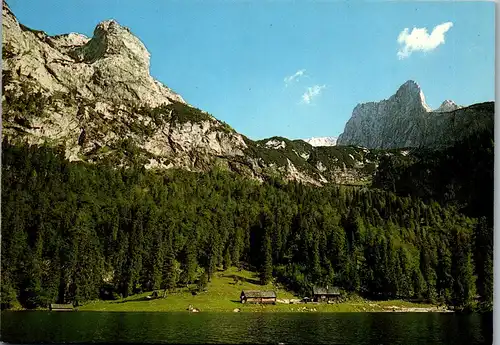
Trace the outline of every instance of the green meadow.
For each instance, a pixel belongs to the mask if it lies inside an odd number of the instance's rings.
[[[225,271],[216,273],[208,284],[205,292],[200,292],[193,297],[188,287],[167,293],[166,297],[162,299],[163,291],[158,291],[160,298],[148,299],[152,291],[142,293],[118,300],[108,301],[93,301],[77,308],[81,311],[149,312],[171,312],[186,311],[190,305],[202,312],[233,312],[237,307],[242,312],[348,312],[402,311],[409,308],[432,308],[436,310],[436,306],[425,304],[418,304],[399,300],[387,301],[369,301],[359,298],[352,298],[347,302],[332,304],[319,304],[313,303],[289,304],[279,303],[272,305],[242,304],[239,299],[242,290],[276,290],[278,300],[285,299],[298,299],[302,298],[288,291],[269,284],[264,286],[260,284],[256,273],[235,268],[231,268]],[[238,278],[237,283],[234,277]]]

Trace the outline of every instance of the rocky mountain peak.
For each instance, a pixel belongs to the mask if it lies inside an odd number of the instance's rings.
[[[3,85],[2,134],[10,143],[45,144],[63,147],[65,156],[69,161],[103,162],[118,166],[141,164],[148,169],[182,169],[196,171],[204,171],[216,166],[262,181],[266,178],[280,176],[286,179],[319,185],[329,182],[351,184],[369,180],[377,164],[378,154],[364,148],[334,146],[335,138],[314,138],[304,141],[275,137],[260,141],[252,141],[203,111],[187,105],[180,96],[151,76],[149,72],[150,55],[145,46],[131,31],[114,20],[106,20],[97,25],[91,38],[75,33],[51,36],[42,31],[21,25],[3,1],[2,22],[3,50],[2,81]],[[339,140],[340,145],[358,145],[368,147],[406,147],[418,145],[428,138],[446,140],[451,134],[443,135],[443,128],[452,127],[445,112],[436,116],[425,107],[425,100],[418,84],[410,80],[402,85],[395,95],[386,100],[358,105]],[[454,132],[465,133],[462,129],[475,127],[468,118],[477,119],[477,113],[484,113],[486,117],[493,113],[493,105],[477,106],[472,112],[465,109],[454,112],[452,122]]]
[[[407,90],[411,92],[419,93],[421,90],[420,86],[416,81],[412,80],[408,80],[400,86],[398,90],[399,91],[403,90]]]
[[[491,104],[463,108],[458,106],[451,100],[444,101],[438,109],[434,111],[426,104],[424,95],[419,85],[414,80],[409,80],[399,87],[395,94],[388,99],[377,102],[364,103],[355,107],[351,117],[347,123],[343,132],[337,140],[337,145],[357,145],[369,148],[379,148],[386,149],[416,147],[422,146],[431,147],[441,147],[449,145],[470,132],[489,125],[493,114]],[[455,114],[450,113],[458,109],[463,110]]]
[[[313,146],[335,146],[337,139],[337,137],[311,137],[313,138],[305,139],[303,140]]]
[[[97,24],[92,39],[77,33],[49,36],[45,32],[31,29],[19,23],[15,16],[4,2],[2,10],[3,72],[9,75],[17,74],[20,78],[18,86],[28,80],[44,94],[51,94],[70,91],[84,98],[95,101],[104,101],[110,104],[130,103],[141,105],[157,106],[175,101],[185,103],[182,97],[150,75],[150,54],[143,43],[131,31],[114,20],[107,20]]]
[[[446,112],[453,111],[460,108],[454,101],[450,100],[447,100],[443,101],[439,108],[436,109],[435,112]]]
[[[408,107],[423,108],[424,111],[431,111],[431,109],[426,103],[424,94],[419,84],[412,80],[409,80],[402,84],[399,88],[393,98],[400,103],[404,104]]]
[[[122,26],[116,21],[112,19],[101,22],[97,25],[94,31],[93,37],[84,45],[75,49],[72,54],[77,60],[92,63],[101,59],[114,58],[122,60],[125,59],[132,63],[135,68],[139,67],[149,72],[150,55],[143,43],[135,36],[131,32],[128,28]]]

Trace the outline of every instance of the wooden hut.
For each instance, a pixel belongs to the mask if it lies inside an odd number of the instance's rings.
[[[316,302],[324,302],[335,301],[339,299],[341,294],[340,293],[340,289],[336,287],[322,287],[314,286],[313,289],[313,300]]]
[[[75,310],[72,304],[50,304],[49,309],[52,311],[71,311]]]
[[[275,291],[271,291],[249,290],[243,290],[241,293],[240,297],[241,303],[249,303],[272,304],[276,304],[276,299],[277,297]]]

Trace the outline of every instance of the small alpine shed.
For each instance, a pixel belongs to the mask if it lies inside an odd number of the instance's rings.
[[[341,295],[340,293],[340,289],[337,287],[322,287],[314,286],[313,289],[313,300],[316,302],[324,302],[335,301],[339,299]]]
[[[241,303],[245,303],[268,304],[276,304],[276,299],[277,297],[275,291],[270,291],[250,290],[242,290],[240,297]]]

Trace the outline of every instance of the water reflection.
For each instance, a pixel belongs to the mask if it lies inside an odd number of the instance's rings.
[[[1,312],[1,338],[3,342],[20,343],[37,343],[44,342],[69,343],[102,343],[106,342],[147,343],[232,343],[243,344],[247,343],[294,344],[312,343],[321,344],[437,344],[492,344],[492,315],[473,314],[469,315],[426,313],[278,313],[202,313],[198,314],[180,313],[115,313],[93,312],[60,313],[40,312]]]

